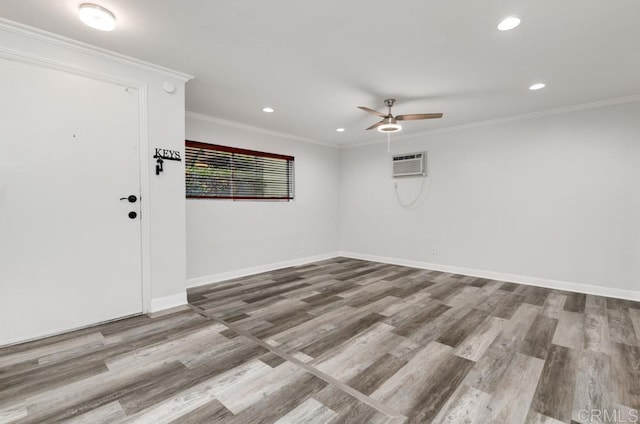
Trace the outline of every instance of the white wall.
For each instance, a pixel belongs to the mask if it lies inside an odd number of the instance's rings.
[[[166,163],[163,175],[154,175],[153,146],[183,151],[185,135],[184,108],[184,80],[179,74],[70,43],[26,33],[0,22],[0,53],[17,52],[32,59],[79,69],[84,73],[107,74],[146,86],[148,111],[144,115],[148,128],[146,188],[142,195],[148,209],[143,214],[148,250],[146,274],[154,310],[185,300],[185,276],[195,284],[246,270],[333,253],[340,250],[375,256],[638,291],[640,271],[640,165],[640,106],[639,102],[440,133],[394,142],[394,153],[429,150],[430,177],[419,209],[404,211],[396,202],[390,172],[390,159],[383,144],[340,150],[223,124],[216,120],[188,119],[186,138],[195,140],[296,156],[296,198],[294,202],[238,202],[215,200],[187,200],[185,230],[184,171],[183,163]],[[406,201],[419,189],[415,180],[400,180],[399,192]],[[170,95],[161,88],[165,81],[173,82],[178,90]]]
[[[389,156],[384,143],[344,150],[342,155],[340,216],[341,248],[347,252],[514,275],[600,286],[609,289],[640,290],[640,101],[630,103],[438,133],[392,142],[392,153],[429,151],[429,175],[419,208],[409,211],[400,207],[395,197]],[[411,200],[419,190],[419,180],[398,180],[400,195],[404,202]]]
[[[222,124],[217,120],[199,119],[190,114],[187,119],[187,139],[197,141],[295,156],[295,200],[290,202],[272,201],[241,201],[198,199],[187,199],[187,273],[190,284],[205,283],[241,273],[249,268],[256,271],[265,266],[299,259],[331,254],[338,250],[339,153],[337,149]]]
[[[186,301],[185,286],[186,265],[185,246],[184,163],[170,163],[165,165],[166,172],[160,176],[156,176],[154,171],[155,161],[152,157],[154,147],[184,150],[185,125],[184,120],[186,75],[109,52],[22,25],[0,20],[0,57],[35,63],[100,79],[119,80],[139,86],[146,92],[141,105],[141,116],[142,128],[149,130],[146,139],[143,133],[142,147],[147,150],[145,161],[148,168],[142,176],[143,186],[141,193],[142,206],[143,248],[145,252],[145,266],[143,270],[147,294],[145,309],[159,309]],[[174,94],[164,92],[163,84],[168,81],[177,86]]]

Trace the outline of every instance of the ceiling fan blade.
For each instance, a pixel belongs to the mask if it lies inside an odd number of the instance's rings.
[[[387,115],[369,108],[361,106],[358,107],[358,108],[369,113],[371,113],[380,117],[386,117]]]
[[[433,119],[442,118],[444,114],[440,113],[430,113],[426,114],[417,114],[397,115],[395,118],[396,120],[401,121],[417,120],[428,119]]]
[[[380,121],[365,129],[368,130],[374,129],[376,128],[384,123],[384,119],[383,121]]]

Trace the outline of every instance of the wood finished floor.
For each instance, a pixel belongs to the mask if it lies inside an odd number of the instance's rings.
[[[566,292],[478,278],[342,258],[338,258],[188,290],[190,306],[180,311],[154,317],[140,316],[29,343],[0,349],[0,423],[344,423],[596,423],[580,410],[605,410],[619,414],[619,422],[629,422],[640,407],[640,303]]]

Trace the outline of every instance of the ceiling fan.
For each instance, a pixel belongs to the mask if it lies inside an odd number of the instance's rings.
[[[395,102],[395,99],[385,99],[385,104],[388,108],[388,113],[386,114],[360,105],[358,108],[369,113],[379,116],[383,119],[369,127],[365,130],[370,130],[376,128],[381,132],[389,133],[401,131],[402,127],[396,122],[399,121],[420,120],[427,119],[433,119],[442,118],[443,114],[442,113],[410,114],[393,116],[391,113],[391,109]]]

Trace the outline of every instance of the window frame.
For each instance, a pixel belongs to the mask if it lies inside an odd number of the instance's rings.
[[[215,199],[239,201],[246,200],[285,201],[290,202],[295,199],[295,157],[293,156],[227,146],[190,140],[185,140],[185,188],[186,186],[186,174],[187,176],[186,151],[187,147],[222,152],[274,159],[286,160],[290,169],[287,181],[287,190],[289,194],[287,197],[275,196],[224,196],[202,195],[191,195],[186,192],[185,193],[187,199]],[[231,178],[232,184],[234,180]]]

